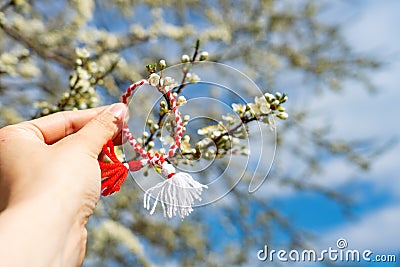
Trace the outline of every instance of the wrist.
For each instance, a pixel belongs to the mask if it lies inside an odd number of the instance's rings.
[[[41,198],[35,198],[28,201],[21,201],[17,203],[11,203],[0,215],[0,236],[2,236],[0,243],[0,254],[7,252],[7,257],[1,257],[9,260],[11,262],[6,262],[5,266],[48,266],[59,265],[55,263],[60,261],[65,249],[66,244],[65,240],[72,237],[67,236],[76,231],[72,231],[74,224],[64,214],[62,210],[56,207],[56,201],[50,204],[49,199]]]

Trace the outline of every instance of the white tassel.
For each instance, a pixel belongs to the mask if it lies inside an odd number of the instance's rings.
[[[168,217],[171,218],[178,215],[183,221],[184,217],[189,215],[193,210],[192,206],[194,205],[195,200],[201,201],[201,195],[203,188],[208,188],[207,185],[204,185],[196,181],[187,173],[179,172],[181,173],[175,173],[175,169],[171,164],[165,163],[162,166],[162,174],[166,177],[172,175],[172,177],[165,180],[166,181],[161,182],[147,190],[144,195],[144,208],[150,211],[150,214],[153,214],[159,200],[160,200],[164,213],[164,217]],[[155,201],[150,210],[150,200],[154,191],[158,191]]]

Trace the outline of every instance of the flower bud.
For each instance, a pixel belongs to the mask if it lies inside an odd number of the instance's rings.
[[[165,69],[167,65],[166,66],[166,61],[163,59],[159,61],[159,65],[161,70]]]
[[[241,151],[241,155],[245,155],[246,156],[250,155],[250,150],[248,149],[244,149]]]
[[[282,113],[278,113],[276,116],[281,119],[284,120],[286,120],[288,118],[288,114],[285,112],[280,112]]]
[[[198,129],[197,132],[198,135],[203,135],[207,134],[207,131],[203,129]]]
[[[264,95],[266,99],[268,102],[272,102],[275,98],[272,94],[268,93],[265,93]]]
[[[213,135],[216,137],[218,137],[222,134],[221,131],[215,130],[217,131],[213,131]]]
[[[181,61],[182,63],[186,63],[190,61],[190,57],[188,55],[184,54],[183,56],[182,54]]]
[[[279,106],[277,110],[281,112],[285,111],[285,108],[283,106]]]
[[[209,55],[207,51],[203,51],[202,53],[201,51],[200,58],[199,57],[200,61],[202,61],[207,60],[208,56]]]
[[[82,109],[87,109],[87,104],[84,102],[83,102],[79,104],[79,109],[84,110]]]

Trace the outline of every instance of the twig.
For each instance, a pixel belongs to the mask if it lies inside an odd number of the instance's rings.
[[[178,88],[175,92],[178,94],[182,93],[181,92],[187,84],[185,82],[187,75],[191,67],[194,63],[198,54],[200,45],[200,40],[197,40],[196,43],[195,50],[191,59],[190,64],[189,62],[189,67],[186,67],[183,72],[183,76],[180,84]]]
[[[120,60],[119,57],[118,59],[114,61],[108,70],[104,72],[101,76],[95,78],[95,80],[94,84],[97,84],[98,81],[103,79],[112,72],[113,72],[113,71],[117,65]]]
[[[240,117],[241,121],[242,122],[236,125],[232,128],[227,131],[224,132],[220,135],[214,139],[209,138],[212,141],[208,142],[204,147],[201,148],[204,149],[210,147],[213,143],[215,144],[225,136],[230,136],[241,127],[242,127],[246,124],[250,123],[250,122],[258,120],[262,117],[269,116],[269,114],[263,114],[259,117],[252,117],[250,118],[246,116],[244,117]],[[221,154],[217,145],[216,146],[217,149],[216,154]],[[183,155],[194,154],[192,153],[186,153]],[[197,149],[196,148],[196,153],[198,153]]]

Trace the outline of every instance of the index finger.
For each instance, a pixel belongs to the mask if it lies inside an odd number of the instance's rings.
[[[50,145],[71,134],[76,132],[82,128],[87,123],[98,115],[108,107],[108,106],[99,107],[85,110],[70,111],[66,111],[53,114],[40,118],[29,121],[24,122],[20,124],[23,128],[31,130],[39,139],[45,143]]]

